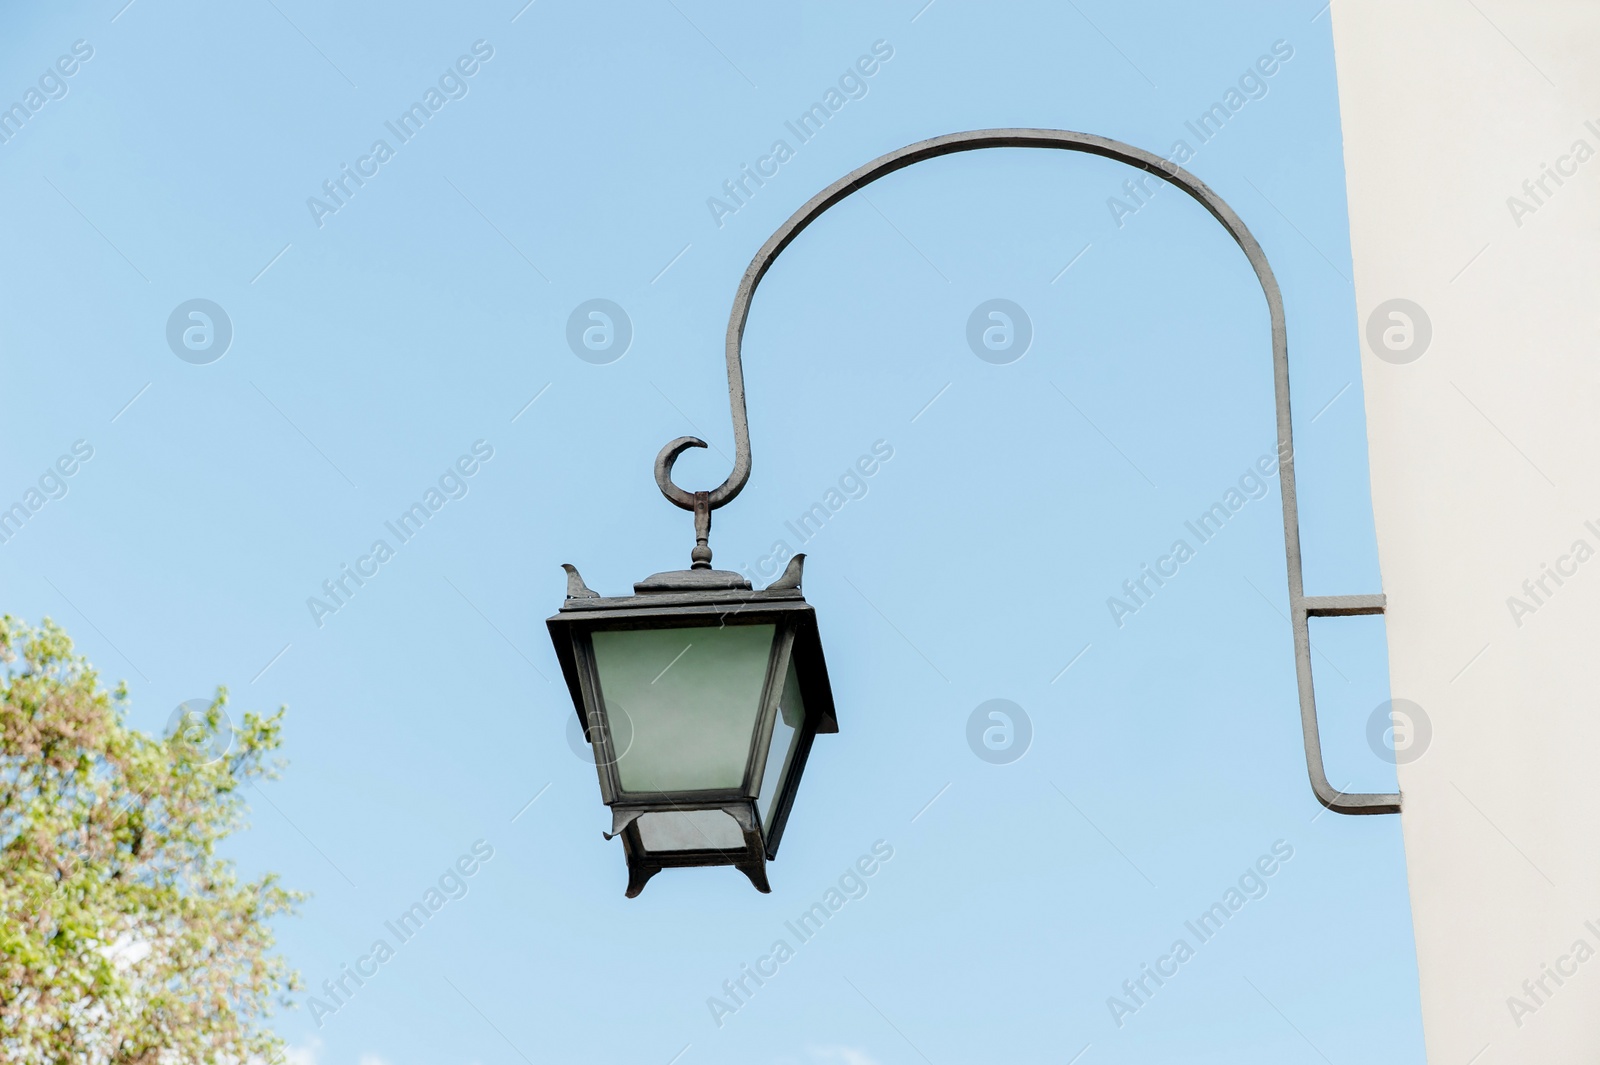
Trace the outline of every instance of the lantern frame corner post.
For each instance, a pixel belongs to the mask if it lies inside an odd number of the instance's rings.
[[[995,128],[957,132],[919,141],[883,155],[850,172],[813,196],[766,240],[747,267],[736,292],[725,337],[725,357],[735,452],[732,470],[722,484],[707,492],[686,490],[672,481],[672,466],[685,449],[708,446],[698,437],[684,436],[671,441],[658,453],[653,470],[659,490],[672,504],[687,510],[715,510],[735,498],[749,480],[752,464],[742,360],[742,340],[755,291],[780,254],[829,208],[870,184],[918,162],[955,153],[994,148],[1027,148],[1065,150],[1106,158],[1146,172],[1181,189],[1214,217],[1242,250],[1255,273],[1267,302],[1271,329],[1274,390],[1287,577],[1303,743],[1310,781],[1316,798],[1329,809],[1344,814],[1395,813],[1401,809],[1400,793],[1346,793],[1330,786],[1323,763],[1312,679],[1307,617],[1383,612],[1382,595],[1307,597],[1304,590],[1296,490],[1286,322],[1282,294],[1262,247],[1230,205],[1193,173],[1153,153],[1118,140],[1080,132],[1042,128]],[[1322,609],[1318,604],[1359,600],[1366,604],[1362,610]]]

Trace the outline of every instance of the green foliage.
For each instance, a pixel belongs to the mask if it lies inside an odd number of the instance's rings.
[[[232,1063],[281,1057],[281,1041],[264,1026],[275,1000],[285,1005],[299,978],[272,954],[271,918],[292,910],[304,896],[281,887],[273,874],[240,884],[231,863],[217,856],[218,843],[245,823],[244,784],[277,775],[267,756],[280,745],[283,709],[267,718],[248,712],[237,729],[226,724],[226,689],[171,738],[155,739],[125,726],[126,686],[108,693],[63,630],[47,619],[38,630],[7,616],[0,619],[0,1060],[23,1063],[85,1062],[109,1065]]]

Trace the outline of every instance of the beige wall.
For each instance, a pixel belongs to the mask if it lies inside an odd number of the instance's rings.
[[[1534,0],[1335,0],[1332,6],[1352,231],[1356,307],[1362,323],[1387,299],[1412,299],[1431,319],[1432,342],[1415,362],[1394,363],[1362,350],[1374,504],[1388,615],[1393,694],[1420,703],[1432,721],[1432,740],[1423,755],[1399,768],[1428,1060],[1436,1065],[1600,1062],[1600,954],[1581,963],[1571,953],[1579,939],[1600,952],[1600,556],[1561,563],[1574,573],[1536,602],[1521,589],[1583,541],[1600,553],[1600,4]],[[1581,142],[1597,154],[1560,163],[1575,173],[1533,199],[1521,188]],[[1559,964],[1576,972],[1559,985],[1542,968]],[[1514,994],[1534,1010],[1514,1021],[1508,999]],[[1507,599],[1515,594],[1534,609],[1515,619]],[[1543,977],[1548,993],[1531,998],[1521,984]],[[1512,195],[1534,208],[1513,218]]]

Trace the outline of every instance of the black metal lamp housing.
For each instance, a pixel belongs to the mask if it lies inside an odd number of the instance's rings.
[[[621,835],[629,873],[626,896],[636,897],[653,874],[667,867],[731,865],[746,874],[759,891],[769,892],[764,863],[775,856],[815,734],[839,731],[813,608],[802,597],[800,581],[804,556],[796,556],[776,582],[759,591],[737,572],[710,569],[702,538],[694,569],[656,574],[635,584],[633,596],[601,597],[567,564],[567,597],[548,627],[586,737],[592,747],[603,801],[613,811],[610,838]]]

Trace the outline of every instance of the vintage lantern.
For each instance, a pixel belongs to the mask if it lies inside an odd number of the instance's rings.
[[[775,856],[815,734],[838,732],[814,611],[800,592],[803,555],[795,556],[778,580],[758,592],[737,572],[712,570],[697,552],[696,569],[656,574],[635,584],[633,596],[602,597],[585,586],[575,567],[567,565],[567,599],[547,624],[586,737],[593,749],[602,799],[612,810],[611,838],[621,835],[629,873],[627,897],[636,897],[653,874],[667,867],[734,865],[762,892],[769,892],[764,863]]]

